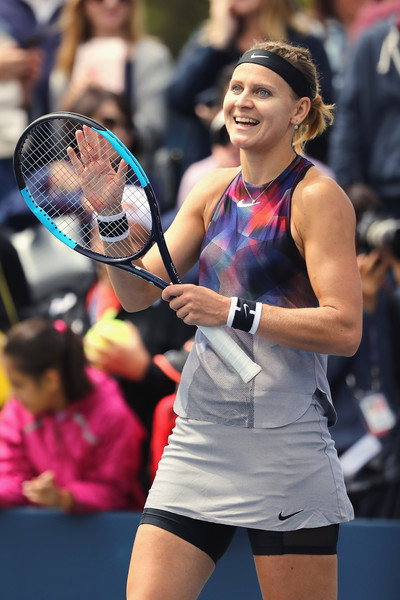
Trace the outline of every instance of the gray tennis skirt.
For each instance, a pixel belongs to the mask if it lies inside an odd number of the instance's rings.
[[[335,447],[328,430],[326,417],[319,403],[313,401],[303,416],[289,425],[273,428],[245,428],[218,424],[179,417],[164,452],[146,503],[146,508],[155,508],[202,520],[244,527],[281,531],[318,527],[351,520],[354,516],[351,504],[346,493],[342,471]]]

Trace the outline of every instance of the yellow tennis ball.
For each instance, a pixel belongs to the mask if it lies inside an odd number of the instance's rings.
[[[122,320],[105,318],[98,321],[90,328],[84,337],[84,346],[86,355],[89,361],[93,363],[97,362],[99,358],[98,349],[106,349],[107,345],[107,340],[110,340],[120,344],[125,344],[130,340],[131,334],[130,329],[128,324]]]

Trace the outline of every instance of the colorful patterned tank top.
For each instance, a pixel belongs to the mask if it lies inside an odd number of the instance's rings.
[[[312,164],[302,156],[296,156],[292,162],[276,179],[266,192],[253,205],[244,186],[241,171],[229,186],[216,207],[204,240],[201,254],[199,280],[201,284],[227,296],[236,295],[282,307],[300,307],[315,306],[316,299],[308,279],[305,262],[299,253],[290,233],[290,218],[292,193],[297,184],[303,177]],[[245,183],[253,199],[260,193],[260,187]]]

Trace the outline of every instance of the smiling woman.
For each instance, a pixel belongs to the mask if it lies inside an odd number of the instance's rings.
[[[234,132],[229,130],[229,116],[227,112],[230,103],[234,102],[235,112],[234,122],[251,122],[248,108],[244,108],[243,114],[239,115],[238,108],[245,92],[240,81],[241,72],[240,65],[249,64],[258,65],[253,71],[252,90],[254,98],[263,101],[264,109],[275,102],[279,102],[284,113],[291,108],[286,105],[292,95],[292,102],[300,99],[299,112],[295,119],[290,121],[287,133],[296,151],[303,151],[306,142],[322,134],[333,121],[332,105],[325,104],[321,98],[316,68],[311,60],[309,51],[305,49],[295,48],[284,43],[274,42],[257,43],[243,55],[239,61],[224,102],[227,125],[229,133],[234,136]],[[254,125],[260,122],[254,118],[254,109],[252,119]],[[244,72],[248,75],[248,69]]]
[[[340,188],[300,153],[305,141],[323,132],[331,118],[331,109],[320,97],[316,70],[307,50],[281,42],[265,42],[246,52],[236,64],[224,103],[224,117],[231,141],[240,150],[240,167],[213,170],[197,183],[187,197],[165,236],[176,269],[183,274],[199,260],[199,285],[183,284],[167,286],[160,295],[187,325],[222,327],[263,369],[251,383],[244,383],[199,331],[182,373],[174,408],[177,419],[150,491],[134,543],[127,587],[127,600],[195,600],[231,540],[237,526],[247,529],[264,599],[329,600],[336,599],[336,547],[339,524],[353,517],[338,457],[328,429],[336,419],[326,374],[327,354],[353,355],[361,337],[361,290],[354,246],[355,218],[351,203]],[[109,273],[120,302],[132,312],[154,303],[160,292],[146,282],[114,269]],[[164,266],[154,245],[135,265],[164,277]],[[101,181],[104,174],[88,146],[85,166]]]

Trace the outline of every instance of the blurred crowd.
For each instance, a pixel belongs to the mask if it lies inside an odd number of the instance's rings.
[[[359,349],[353,358],[329,357],[328,370],[338,421],[331,431],[343,464],[348,491],[358,517],[400,518],[400,371],[400,106],[400,0],[210,0],[208,18],[197,26],[175,58],[164,41],[149,34],[145,27],[146,0],[0,0],[0,347],[3,357],[0,366],[0,507],[31,505],[58,507],[67,512],[141,508],[175,419],[172,407],[176,388],[195,330],[178,319],[162,300],[140,313],[125,313],[114,293],[105,268],[67,250],[36,221],[18,191],[13,172],[13,153],[17,140],[29,122],[49,112],[61,110],[85,114],[107,127],[131,150],[148,173],[160,205],[163,223],[166,228],[196,182],[212,168],[239,166],[238,150],[230,144],[220,109],[233,67],[241,54],[257,39],[282,39],[308,47],[319,70],[323,101],[335,104],[335,121],[325,134],[307,145],[306,155],[344,188],[355,208],[357,219],[356,243],[364,298],[364,335]],[[184,280],[196,283],[195,269]]]

